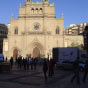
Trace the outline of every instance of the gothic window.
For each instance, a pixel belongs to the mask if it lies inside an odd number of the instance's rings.
[[[32,13],[34,13],[34,8],[31,9]]]
[[[57,27],[56,30],[56,34],[59,34],[60,30],[59,32],[59,27]]]
[[[38,8],[35,9],[38,10]]]
[[[16,27],[14,31],[14,34],[18,34],[18,28]]]
[[[34,10],[34,8],[30,9],[33,10]]]
[[[42,10],[42,8],[39,9]]]
[[[42,13],[42,8],[40,8],[40,13]]]
[[[38,8],[36,8],[36,13],[38,13]]]

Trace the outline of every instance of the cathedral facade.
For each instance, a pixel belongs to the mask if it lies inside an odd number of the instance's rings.
[[[54,4],[49,4],[49,2],[48,0],[44,0],[41,2],[32,2],[32,0],[25,0],[25,4],[24,6],[20,5],[19,11],[19,15],[17,19],[16,19],[13,17],[11,17],[8,33],[8,38],[4,40],[3,45],[3,53],[5,57],[9,57],[13,56],[15,58],[20,55],[24,57],[28,55],[35,58],[36,57],[42,57],[40,58],[47,57],[45,58],[50,57],[48,58],[52,57],[52,49],[55,47],[65,47],[68,41],[72,41],[72,39],[68,37],[70,36],[64,36],[64,19],[63,15],[61,18],[56,18],[55,13],[55,9]],[[81,40],[82,42],[82,37]],[[66,39],[64,38],[66,37]],[[80,37],[79,38],[80,40]]]

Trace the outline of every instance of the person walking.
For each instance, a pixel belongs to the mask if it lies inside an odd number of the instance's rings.
[[[10,60],[11,70],[13,67],[13,57],[12,56]]]
[[[85,65],[84,74],[83,79],[83,83],[87,82],[86,81],[88,70],[88,60],[86,60]]]
[[[52,77],[54,74],[55,63],[53,59],[50,59],[49,64],[49,77]]]
[[[30,61],[28,56],[27,61],[27,70],[29,70],[29,67]]]
[[[77,82],[77,84],[80,84],[80,80],[79,73],[79,58],[78,56],[76,61],[74,61],[73,66],[74,75],[73,76],[71,80],[71,84],[74,80],[75,78]]]
[[[6,61],[7,63],[8,59],[6,56]]]
[[[38,58],[34,58],[33,63],[34,68],[36,71],[37,59]]]
[[[46,83],[47,79],[47,75],[48,67],[46,59],[44,59],[43,66],[43,70],[45,81]]]
[[[31,70],[33,70],[33,58],[31,58],[30,61]]]

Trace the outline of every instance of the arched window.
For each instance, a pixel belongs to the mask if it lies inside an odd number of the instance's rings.
[[[36,8],[36,14],[38,14],[38,8]]]
[[[34,10],[34,8],[30,9],[33,10]]]
[[[59,28],[58,26],[56,29],[56,34],[59,34],[60,33]]]
[[[41,9],[40,7],[40,13],[44,12],[43,11],[42,7]]]
[[[32,13],[34,13],[34,8],[31,9]]]
[[[42,10],[42,8],[39,9]]]
[[[14,31],[14,34],[18,34],[18,28],[16,27]]]
[[[35,9],[38,10],[38,8]]]

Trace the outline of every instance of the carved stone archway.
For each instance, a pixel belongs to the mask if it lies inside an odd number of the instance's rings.
[[[15,60],[18,56],[18,49],[16,47],[13,51],[13,57]]]
[[[40,49],[37,47],[36,46],[33,50],[33,58],[37,58],[40,57]]]
[[[45,53],[44,46],[39,42],[33,42],[29,45],[30,47],[28,49],[29,54],[31,54],[31,57],[36,58],[34,57],[38,57],[43,58],[45,56],[44,53],[45,55],[44,51]]]

